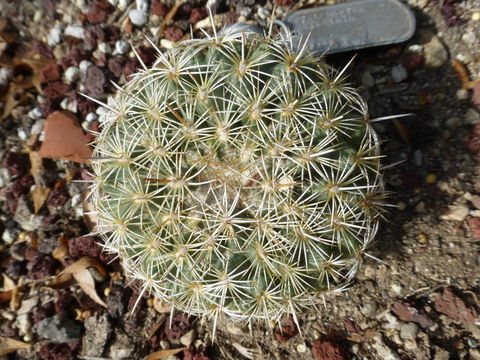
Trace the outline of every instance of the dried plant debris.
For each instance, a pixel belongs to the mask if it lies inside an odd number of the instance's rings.
[[[368,257],[349,291],[325,299],[325,304],[276,324],[246,324],[218,321],[213,342],[213,324],[175,310],[157,298],[141,294],[141,287],[126,276],[119,261],[103,251],[104,243],[96,236],[98,216],[87,201],[91,152],[89,145],[105,124],[107,109],[96,101],[111,106],[116,84],[125,85],[145,64],[151,67],[156,60],[156,50],[146,37],[163,52],[183,39],[206,37],[200,27],[213,36],[212,19],[215,26],[240,21],[268,30],[272,16],[281,20],[289,11],[340,2],[344,0],[313,1],[270,0],[208,1],[214,15],[209,17],[205,1],[123,0],[36,0],[28,1],[0,1],[0,266],[0,358],[37,360],[102,359],[183,359],[188,360],[229,359],[430,359],[480,359],[479,311],[480,221],[480,0],[403,0],[414,9],[418,30],[407,43],[359,51],[345,73],[368,103],[373,124],[381,140],[386,185],[392,206],[370,254],[386,263]],[[352,54],[329,55],[324,61],[340,69],[351,60]],[[399,114],[413,114],[408,117],[390,117]]]

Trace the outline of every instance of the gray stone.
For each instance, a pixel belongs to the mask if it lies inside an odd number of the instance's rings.
[[[391,71],[391,75],[394,82],[399,83],[408,78],[408,74],[405,68],[400,64],[395,66],[394,66]]]
[[[38,229],[41,225],[43,221],[43,216],[36,216],[33,212],[25,195],[21,195],[18,201],[16,211],[14,216],[14,220],[21,226],[23,230],[30,231],[34,231]]]
[[[116,329],[114,339],[115,339],[111,346],[109,350],[109,357],[115,359],[121,359],[130,358],[134,350],[133,342],[121,329]]]
[[[133,24],[137,26],[142,26],[146,24],[148,20],[148,18],[145,12],[136,9],[132,9],[129,13],[129,16],[132,23]]]
[[[74,341],[81,337],[82,328],[80,324],[72,320],[66,316],[62,314],[57,314],[57,315],[43,319],[37,326],[37,334],[45,338],[52,340],[56,342],[62,343]]]
[[[117,40],[115,44],[115,49],[114,54],[118,54],[122,55],[127,53],[130,49],[131,48],[129,44],[129,43],[124,40]]]
[[[107,344],[107,341],[112,331],[112,327],[108,317],[108,313],[103,313],[102,315],[96,314],[84,320],[85,332],[82,342],[82,356],[101,357]]]
[[[425,62],[426,67],[434,68],[438,68],[442,66],[447,62],[448,58],[448,52],[445,46],[436,35],[432,32],[428,30],[420,31],[420,37],[422,38]]]
[[[471,124],[472,125],[480,123],[480,113],[476,110],[473,108],[469,108],[471,109],[468,109],[465,115],[465,120],[467,124]]]
[[[84,39],[85,37],[85,30],[83,26],[81,25],[68,25],[65,30],[64,33],[66,36],[69,36],[80,39]]]
[[[410,323],[405,323],[401,325],[400,330],[400,337],[404,340],[411,340],[415,339],[416,336],[419,330],[419,329],[418,325],[412,322],[408,322]]]

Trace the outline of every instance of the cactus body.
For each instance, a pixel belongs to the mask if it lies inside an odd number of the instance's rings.
[[[119,255],[128,276],[142,281],[143,289],[181,310],[197,315],[217,318],[220,314],[239,319],[263,319],[274,320],[319,301],[326,292],[343,290],[357,271],[363,252],[376,233],[383,192],[378,139],[369,122],[366,106],[355,90],[344,82],[342,74],[288,41],[278,41],[253,34],[238,34],[184,42],[161,55],[153,67],[140,72],[117,94],[116,103],[97,139],[93,163],[95,182],[92,188],[92,198],[98,213],[98,227],[105,240],[105,248]]]

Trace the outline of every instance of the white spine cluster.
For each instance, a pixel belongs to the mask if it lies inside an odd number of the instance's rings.
[[[105,248],[119,256],[128,275],[143,282],[143,289],[183,311],[216,319],[221,315],[247,320],[259,318],[273,321],[319,301],[325,293],[344,289],[357,271],[364,251],[376,233],[382,206],[383,193],[378,139],[370,124],[366,107],[355,90],[344,83],[343,72],[336,72],[319,59],[288,42],[243,33],[183,42],[159,57],[155,65],[138,73],[117,95],[117,102],[97,139],[93,163],[95,178],[91,193],[99,218],[98,227],[105,240]]]

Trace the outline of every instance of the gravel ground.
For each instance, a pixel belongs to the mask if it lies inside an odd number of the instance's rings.
[[[479,279],[480,259],[480,0],[407,0],[417,18],[417,30],[412,39],[402,44],[359,51],[349,71],[351,81],[358,87],[370,106],[372,118],[404,113],[411,116],[375,124],[384,144],[387,188],[393,205],[352,288],[344,293],[326,298],[325,306],[301,315],[298,329],[291,318],[285,318],[281,326],[270,328],[261,322],[248,328],[239,324],[221,323],[212,342],[212,325],[177,312],[170,321],[164,306],[148,296],[139,297],[138,285],[124,278],[119,262],[102,253],[95,237],[87,236],[95,219],[83,213],[89,209],[85,197],[90,149],[86,144],[93,138],[84,131],[98,129],[105,109],[78,94],[84,93],[103,101],[116,90],[110,81],[121,84],[141,66],[130,47],[134,47],[145,64],[152,64],[156,55],[144,34],[164,49],[183,39],[203,36],[199,28],[209,26],[205,2],[176,3],[157,0],[30,0],[0,0],[0,273],[0,359],[146,359],[241,359],[389,359],[480,359]],[[298,2],[289,0],[262,1],[230,0],[212,1],[217,27],[240,20],[266,27],[273,10],[276,19],[304,6],[320,6],[337,1]],[[354,52],[327,57],[329,63],[342,67],[353,57]]]

